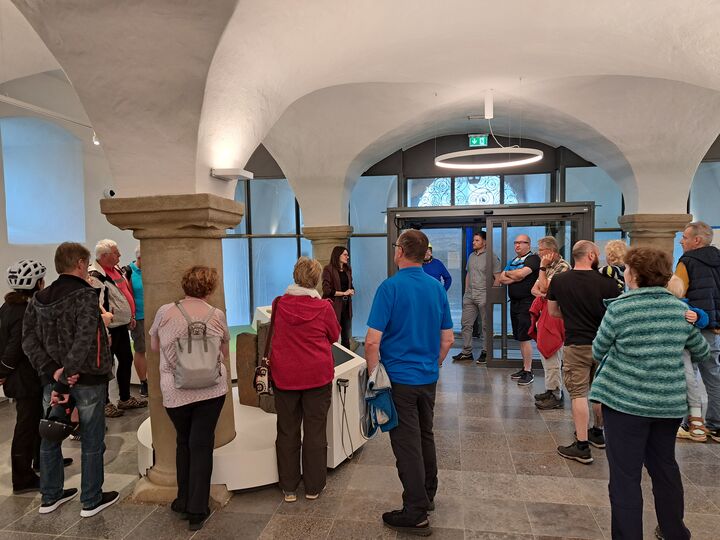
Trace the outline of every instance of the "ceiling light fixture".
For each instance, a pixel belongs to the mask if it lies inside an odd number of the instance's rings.
[[[99,146],[100,144],[100,142],[95,132],[93,130],[92,141],[95,146]]]
[[[542,160],[544,156],[543,150],[515,145],[506,148],[498,141],[493,132],[491,120],[494,116],[494,103],[492,90],[487,90],[485,95],[484,112],[482,118],[487,119],[490,133],[498,148],[478,148],[448,153],[435,157],[434,163],[437,167],[462,170],[479,170],[498,169],[528,165]],[[453,160],[464,157],[483,156],[489,155],[507,155],[506,161],[484,163],[468,162],[450,162]],[[510,155],[529,155],[530,157],[512,159]],[[479,118],[481,115],[472,114],[467,116],[468,120]]]

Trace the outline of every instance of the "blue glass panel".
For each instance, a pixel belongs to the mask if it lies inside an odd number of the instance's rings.
[[[250,180],[252,234],[296,234],[295,211],[295,197],[292,189],[286,179],[270,180]]]
[[[397,176],[369,176],[359,178],[352,191],[350,202],[350,224],[353,228],[353,233],[387,233],[387,223],[386,208],[397,206]]]
[[[54,244],[66,241],[85,242],[84,162],[82,142],[73,135],[55,124],[34,118],[5,118],[0,121],[0,137],[2,144],[2,158],[4,177],[6,213],[8,240],[10,244]]]
[[[234,200],[246,205],[246,198],[245,194],[246,184],[247,180],[239,180],[236,187]],[[235,234],[245,234],[247,229],[247,208],[245,208],[243,217],[240,223],[234,228],[228,230],[228,233]]]
[[[456,228],[452,229],[425,229],[424,231],[433,247],[433,257],[441,261],[447,267],[452,279],[452,284],[448,292],[448,299],[455,331],[461,331],[462,295],[462,281],[464,273],[462,267],[462,229]]]
[[[595,232],[595,242],[600,249],[601,257],[600,264],[602,265],[606,264],[605,257],[605,247],[607,243],[611,240],[615,240],[622,239],[622,233],[619,231],[613,231],[609,232]]]
[[[595,215],[595,228],[618,228],[617,218],[622,214],[622,193],[616,182],[604,171],[597,167],[576,167],[566,169],[566,201],[592,201],[596,202]]]
[[[254,299],[253,312],[256,307],[270,305],[275,297],[283,294],[288,286],[293,282],[292,272],[297,259],[297,242],[295,238],[253,238],[252,242],[253,288]]]
[[[313,254],[312,243],[311,241],[305,238],[301,238],[301,256],[312,258]]]
[[[455,178],[455,205],[496,205],[501,203],[500,198],[500,176],[482,176],[460,177]],[[510,200],[508,204],[516,203],[516,200]]]
[[[551,175],[546,172],[541,174],[513,175],[507,175],[503,178],[505,183],[504,190],[504,204],[529,203],[545,203],[550,202],[550,193]]]
[[[376,289],[383,280],[387,278],[387,237],[372,237],[362,238],[354,237],[350,239],[351,264],[353,271],[353,277],[356,293],[353,299],[353,313],[352,330],[353,336],[365,336],[367,331],[367,321]]]
[[[223,279],[225,295],[227,322],[229,326],[248,325],[251,321],[249,294],[249,273],[248,240],[244,238],[226,238],[222,240],[223,258]]]
[[[451,178],[427,178],[425,179],[407,179],[407,194],[409,207],[446,206],[451,206]]]
[[[700,164],[696,172],[690,193],[690,211],[695,221],[703,221],[715,228],[720,228],[720,162],[706,162]]]

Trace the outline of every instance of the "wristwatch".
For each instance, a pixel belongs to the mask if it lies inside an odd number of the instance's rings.
[[[542,271],[546,271],[547,269],[547,267],[539,267],[539,270]]]

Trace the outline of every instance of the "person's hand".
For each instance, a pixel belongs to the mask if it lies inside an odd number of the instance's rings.
[[[62,375],[64,368],[58,368],[53,374],[53,379],[56,381],[58,381]]]
[[[541,266],[546,267],[547,267],[553,262],[554,254],[550,253],[545,255],[541,258]]]
[[[110,312],[102,312],[101,315],[103,322],[106,327],[111,323],[114,317],[114,315]]]
[[[691,310],[687,310],[685,313],[685,320],[691,324],[695,324],[699,317],[697,313]]]
[[[61,405],[69,403],[69,394],[60,394],[53,390],[51,394],[50,403],[51,406]]]
[[[353,296],[355,291],[353,290],[355,289],[349,289],[346,291],[346,295]]]
[[[129,323],[128,326],[130,330],[133,330],[136,326],[137,322],[135,318],[132,318]]]
[[[77,382],[79,378],[79,374],[74,374],[76,375],[69,376],[67,377],[68,385],[70,386],[74,386]]]

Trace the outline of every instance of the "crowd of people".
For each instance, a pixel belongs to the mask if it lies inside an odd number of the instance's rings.
[[[607,244],[605,267],[600,267],[600,249],[592,241],[578,241],[572,248],[572,264],[561,257],[558,241],[552,235],[539,239],[536,254],[526,234],[514,238],[515,255],[503,269],[497,256],[487,251],[484,231],[474,234],[466,269],[462,319],[462,349],[453,360],[473,360],[473,326],[479,316],[482,339],[478,363],[484,363],[493,336],[485,318],[489,286],[507,285],[513,336],[518,341],[524,365],[509,376],[522,387],[534,382],[531,341],[535,339],[544,370],[545,391],[534,395],[538,410],[563,408],[565,392],[569,397],[576,438],[557,450],[562,457],[590,465],[593,461],[591,447],[605,449],[609,465],[613,538],[642,537],[641,471],[644,464],[652,479],[660,538],[690,538],[683,521],[683,485],[674,454],[675,438],[720,441],[720,251],[712,245],[712,228],[699,221],[686,227],[682,241],[684,253],[674,271],[668,254],[654,248],[628,248],[621,240]],[[0,311],[0,383],[16,403],[17,417],[12,446],[12,479],[15,492],[41,491],[40,514],[49,514],[79,494],[77,488],[64,489],[62,439],[37,437],[41,417],[73,425],[81,443],[81,517],[92,517],[120,499],[117,492],[102,490],[105,419],[122,415],[124,410],[147,406],[144,311],[140,248],[133,263],[121,269],[117,243],[106,239],[97,244],[94,256],[81,244],[65,242],[56,249],[54,264],[59,277],[45,288],[45,267],[38,261],[22,260],[8,269],[9,292]],[[421,231],[406,230],[393,246],[398,272],[377,287],[370,312],[364,352],[370,374],[381,364],[390,382],[397,425],[389,433],[403,492],[403,508],[382,514],[385,525],[399,531],[427,536],[438,484],[433,415],[439,369],[455,340],[447,295],[452,279]],[[350,347],[354,285],[347,247],[337,246],[325,269],[315,260],[301,257],[294,267],[292,284],[272,304],[270,361],[277,414],[276,448],[280,487],[286,502],[295,502],[301,481],[307,500],[317,499],[326,485],[326,422],[332,394],[334,342]],[[223,312],[208,303],[220,280],[216,269],[195,265],[180,280],[185,297],[160,307],[149,330],[152,350],[159,352],[161,400],[176,430],[177,496],[170,507],[196,531],[208,518],[215,428],[226,398],[230,332]],[[140,397],[131,395],[130,378],[134,363],[141,383]],[[115,370],[119,395],[117,404],[110,402],[108,389]],[[700,379],[708,393],[707,409],[703,418]]]

